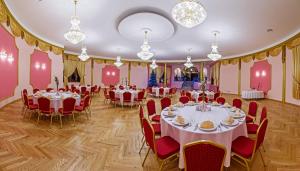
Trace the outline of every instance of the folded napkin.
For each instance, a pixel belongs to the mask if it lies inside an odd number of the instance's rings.
[[[232,116],[228,116],[224,121],[226,124],[231,125],[234,123],[234,118]]]
[[[214,128],[214,123],[212,121],[208,120],[206,121],[204,121],[199,124],[199,127],[205,129],[210,129]]]
[[[180,124],[185,124],[185,118],[184,117],[179,115],[179,116],[176,117],[175,121]]]

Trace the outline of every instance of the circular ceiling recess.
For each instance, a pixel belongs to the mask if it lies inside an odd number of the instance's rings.
[[[147,12],[144,12],[140,13],[136,13],[128,16],[121,20],[121,21],[118,26],[118,30],[121,35],[126,38],[131,40],[138,41],[143,41],[144,37],[144,33],[146,29],[149,33],[148,34],[148,38],[150,42],[158,42],[166,40],[173,36],[175,29],[173,23],[169,21],[170,20],[158,14],[154,13]]]

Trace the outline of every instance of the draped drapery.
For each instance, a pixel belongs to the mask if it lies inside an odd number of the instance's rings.
[[[85,81],[85,62],[78,61],[72,60],[64,60],[64,83],[67,84],[68,82],[68,77],[71,76],[76,69],[77,67],[78,74],[80,77],[81,78],[80,81],[81,84],[84,84],[85,83],[84,79]]]
[[[212,77],[214,81],[214,85],[219,85],[220,75],[220,62],[218,62],[214,64],[212,68]]]
[[[292,49],[293,55],[293,73],[292,71],[293,79],[293,93],[292,93],[294,98],[296,99],[300,99],[300,46],[297,46]]]

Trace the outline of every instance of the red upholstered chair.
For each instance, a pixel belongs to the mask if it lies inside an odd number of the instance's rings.
[[[136,99],[135,97],[134,99],[135,103],[138,103],[140,105],[143,103],[145,91],[142,91],[138,92]]]
[[[80,94],[80,90],[75,88],[75,90],[74,88],[72,92],[75,93]]]
[[[160,169],[161,171],[163,167],[166,162],[167,161],[172,158],[177,156],[179,152],[180,148],[180,147],[179,143],[172,138],[168,136],[161,137],[157,139],[155,139],[155,132],[152,125],[150,123],[147,119],[143,119],[143,127],[146,143],[149,147],[149,148],[145,157],[143,161],[142,166],[144,166],[144,164],[148,155],[150,150],[152,150],[155,154],[157,159],[163,162],[161,163],[159,171]]]
[[[54,109],[50,107],[50,103],[51,103],[50,99],[45,97],[39,97],[38,100],[38,116],[37,123],[39,123],[40,116],[44,115],[45,116],[50,116],[50,125],[52,124],[52,120],[54,111]]]
[[[33,94],[37,93],[37,92],[40,90],[36,88],[34,89],[33,90]]]
[[[176,88],[171,88],[170,91],[169,96],[172,97],[176,94],[177,90]]]
[[[184,154],[185,166],[185,171],[222,171],[223,169],[224,160],[226,155],[226,149],[223,145],[217,144],[211,141],[203,140],[195,142],[194,142],[184,145],[183,154]]]
[[[248,115],[246,117],[246,123],[254,122],[254,121],[256,118],[258,106],[259,105],[255,102],[253,101],[249,103]]]
[[[23,95],[25,109],[24,109],[23,113],[23,117],[26,118],[27,111],[31,111],[30,112],[29,120],[31,117],[32,113],[36,111],[38,109],[38,105],[36,104],[30,104],[29,102],[28,95],[26,94]]]
[[[108,93],[107,88],[104,88],[103,94],[104,96],[104,103],[106,103],[110,101],[110,97]]]
[[[160,120],[161,116],[156,114],[156,112],[155,101],[153,99],[149,99],[151,100],[148,100],[146,104],[148,113],[148,118],[152,121],[156,122],[160,122]]]
[[[123,101],[122,108],[124,104],[125,103],[130,104],[131,108],[133,106],[133,102],[131,101],[132,95],[130,92],[124,92],[123,95]]]
[[[119,88],[120,90],[124,90],[124,86],[120,85]]]
[[[62,116],[68,116],[72,115],[73,119],[73,123],[75,127],[75,114],[74,116],[75,107],[76,99],[71,97],[68,98],[64,99],[62,105],[62,109],[61,107],[58,111],[60,118],[60,126],[62,129]]]
[[[50,92],[54,89],[52,88],[48,88],[47,87],[46,92]]]
[[[95,88],[94,95],[98,94],[96,95],[100,95],[101,90],[101,86],[99,86],[95,85],[96,89]]]
[[[224,105],[225,101],[226,101],[225,98],[221,97],[219,97],[216,99],[217,103]]]
[[[29,102],[29,104],[33,104],[33,99],[32,98],[29,98],[27,89],[23,89],[21,93],[21,98],[24,105],[24,97],[23,96],[26,94],[28,98],[28,102]],[[25,106],[24,106],[25,107]],[[24,109],[25,109],[25,108]]]
[[[139,152],[140,155],[141,151],[142,150],[145,143],[144,136],[143,128],[143,124],[142,122],[144,118],[144,115],[143,108],[140,104],[139,109],[139,117],[140,121],[141,131],[143,135],[142,142],[143,142]],[[155,135],[159,135],[160,137],[161,131],[161,125],[158,123],[153,123],[151,124],[154,130],[155,134]]]
[[[164,88],[159,88],[159,96],[162,97],[164,96]]]
[[[71,88],[71,90],[73,93],[76,88],[72,83]]]
[[[185,90],[181,90],[180,93],[181,96],[185,96],[186,94]]]
[[[91,105],[91,99],[90,95],[88,95],[84,97],[84,103],[79,105],[80,106],[75,106],[75,111],[81,113],[83,113],[83,111],[86,115],[87,119],[89,119],[89,114],[91,117],[90,103]]]
[[[93,96],[95,92],[96,88],[97,90],[97,85],[91,87],[91,93],[90,91],[91,95],[92,96]]]
[[[87,87],[83,86],[79,88],[81,89],[80,90],[81,94],[85,94],[86,90],[87,92]]]
[[[188,91],[185,93],[188,98],[189,96],[189,100],[192,100],[192,96],[190,92]]]
[[[190,100],[188,96],[181,96],[179,99],[180,102],[184,104],[188,103]]]
[[[69,91],[70,89],[68,85],[66,85],[65,88],[66,91]]]
[[[119,101],[120,103],[120,98],[116,98],[115,93],[114,91],[110,90],[109,93],[110,102],[114,104],[116,108],[116,105]]]
[[[259,149],[260,147],[263,143],[265,136],[265,135],[267,128],[268,123],[268,119],[264,119],[260,125],[256,134],[256,139],[253,140],[253,139],[243,136],[241,136],[235,139],[232,143],[232,149],[231,147],[232,153],[232,159],[236,161],[242,165],[247,168],[247,171],[250,171],[249,163],[251,163],[253,159],[256,152],[257,151],[259,151],[261,157],[263,162],[264,166],[266,166],[261,152]]]
[[[214,95],[214,100],[216,100],[219,96],[220,98],[220,92],[216,92]]]
[[[259,125],[254,123],[247,123],[247,128],[248,134],[256,134],[258,129]],[[262,109],[260,119],[260,124],[261,124],[263,120],[267,118],[267,108],[264,106]]]
[[[165,109],[165,108],[170,106],[171,104],[171,99],[169,97],[165,97],[160,100],[161,106],[161,110]]]
[[[203,101],[202,95],[201,97],[200,95],[198,98],[198,102],[199,102]],[[204,100],[207,104],[208,103],[208,99],[205,95],[205,99]]]
[[[65,88],[59,88],[59,91],[66,91]]]
[[[241,99],[233,99],[233,106],[237,108],[241,109],[242,105],[242,103]]]

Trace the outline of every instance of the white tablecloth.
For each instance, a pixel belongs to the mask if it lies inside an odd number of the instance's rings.
[[[171,122],[173,122],[171,118],[167,118],[162,115],[168,111],[162,111],[161,126],[162,136],[169,136],[176,140],[180,145],[179,168],[182,169],[184,168],[183,148],[185,144],[196,141],[201,140],[210,140],[225,146],[227,150],[227,154],[225,158],[224,166],[229,168],[230,164],[231,152],[231,147],[232,141],[236,139],[239,136],[247,136],[247,129],[245,119],[243,121],[239,122],[237,126],[227,128],[222,126],[214,131],[210,132],[203,131],[198,128],[195,130],[196,124],[200,123],[206,120],[210,120],[217,124],[228,117],[230,113],[230,109],[226,108],[218,107],[212,107],[211,111],[205,112],[196,111],[196,106],[187,106],[183,108],[179,108],[174,114],[179,114],[192,123],[192,126],[185,128],[181,126],[176,126]]]
[[[264,98],[264,93],[263,91],[253,90],[245,90],[243,91],[242,92],[242,98],[245,99],[259,99]]]
[[[120,98],[120,104],[123,105],[123,93],[126,92],[130,92],[132,94],[131,97],[131,103],[134,103],[134,98],[137,97],[138,92],[135,90],[124,90],[116,89],[118,90],[114,90],[115,94],[116,97]]]
[[[152,87],[152,92],[156,94],[154,95],[157,97],[159,97],[159,91],[160,87]],[[164,91],[163,96],[164,96],[169,93],[170,88],[166,87],[162,89],[164,89]]]
[[[56,95],[56,92],[42,92],[41,95],[42,96],[50,98],[51,104],[50,102],[50,107],[53,108],[54,108],[55,112],[58,112],[58,109],[61,108],[62,108],[62,103],[63,99],[70,97],[76,98],[76,101],[75,106],[80,105],[80,101],[81,99],[80,95],[78,95],[75,97],[73,95],[73,93],[69,92],[63,92],[58,94],[60,95]],[[33,102],[34,104],[38,104],[38,98],[41,96],[33,95]]]
[[[192,97],[197,100],[195,101],[198,102],[198,98],[201,93],[202,95],[202,91],[191,91]],[[214,92],[206,91],[205,90],[205,94],[206,94],[208,99],[214,99]]]

